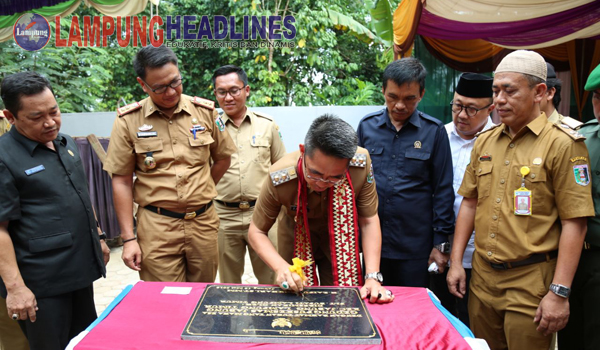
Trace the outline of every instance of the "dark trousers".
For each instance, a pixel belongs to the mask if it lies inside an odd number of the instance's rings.
[[[439,299],[443,307],[449,311],[469,328],[468,302],[469,290],[469,285],[471,277],[471,269],[465,269],[466,277],[466,293],[462,299],[454,296],[449,292],[446,279],[449,267],[447,268],[443,274],[434,274],[430,275],[430,288]]]
[[[600,349],[600,250],[583,250],[572,286],[572,293],[569,299],[570,307],[570,315],[569,320],[565,328],[558,333],[558,348],[561,350],[579,349],[577,350]]]
[[[384,279],[383,284],[387,286],[423,287],[426,288],[429,286],[428,260],[428,258],[422,259],[404,260],[390,259],[382,258],[380,262],[380,269]]]
[[[38,308],[36,321],[18,321],[20,326],[28,340],[31,350],[64,350],[70,340],[90,325],[97,317],[93,296],[93,287],[91,284],[89,287],[56,296],[37,299]]]

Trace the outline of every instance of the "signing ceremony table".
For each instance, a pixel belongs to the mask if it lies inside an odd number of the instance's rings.
[[[334,345],[243,343],[230,343],[181,340],[182,331],[195,308],[207,284],[203,283],[183,283],[139,282],[133,286],[129,286],[86,331],[80,335],[78,341],[72,341],[70,347],[76,350],[137,349],[217,349],[221,350],[238,349],[256,349],[299,350],[314,349],[341,350],[421,349],[436,350],[461,349],[472,349],[473,340],[470,331],[461,323],[452,316],[423,288],[388,287],[396,295],[392,304],[375,304],[365,303],[382,338],[382,343],[377,345]],[[173,287],[191,287],[191,292],[185,295],[161,293],[166,286]]]

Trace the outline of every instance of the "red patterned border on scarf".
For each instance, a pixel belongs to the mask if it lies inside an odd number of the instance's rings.
[[[360,255],[358,243],[358,234],[357,213],[355,204],[354,191],[348,170],[346,171],[344,180],[329,189],[329,213],[328,217],[329,239],[332,257],[333,285],[338,286],[360,286],[364,283],[360,263]],[[302,164],[302,156],[298,161],[298,193],[294,237],[294,255],[303,260],[313,260],[312,248],[307,215],[307,186],[304,176],[304,170]],[[314,263],[304,269],[308,285],[319,285],[318,278],[315,271],[316,264]]]

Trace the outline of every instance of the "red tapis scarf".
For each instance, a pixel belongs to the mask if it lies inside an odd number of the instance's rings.
[[[342,181],[329,189],[328,223],[333,279],[334,286],[362,286],[363,282],[360,260],[360,253],[358,243],[359,238],[355,200],[355,195],[348,169]],[[307,195],[308,187],[304,175],[301,156],[298,161],[298,194],[295,221],[294,244],[294,255],[304,261],[313,260],[311,240],[307,214]],[[305,267],[304,272],[310,286],[319,285],[318,277],[316,273],[316,265],[314,261],[310,266]]]

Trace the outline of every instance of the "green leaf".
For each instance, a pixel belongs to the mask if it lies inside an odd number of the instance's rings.
[[[366,43],[370,43],[374,41],[381,42],[380,38],[379,38],[365,26],[355,20],[351,17],[330,9],[327,9],[327,12],[335,28],[344,27],[344,29],[350,31],[351,34],[355,36],[360,40]]]
[[[382,41],[386,43],[386,46],[391,46],[393,42],[393,14],[392,7],[389,0],[377,0],[370,9],[371,16],[373,21],[373,26],[377,35]]]

